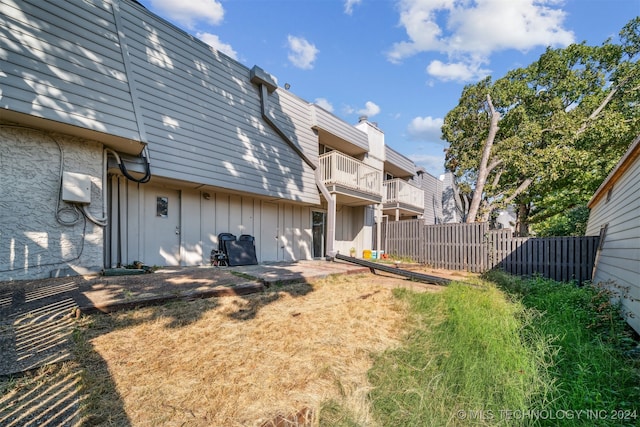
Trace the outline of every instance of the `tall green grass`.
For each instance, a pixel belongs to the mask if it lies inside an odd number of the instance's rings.
[[[548,370],[556,382],[555,392],[546,408],[552,414],[569,412],[576,413],[589,411],[586,418],[580,420],[564,419],[550,421],[545,425],[610,425],[615,426],[626,425],[633,426],[640,425],[640,359],[635,334],[622,317],[618,306],[611,302],[612,294],[610,288],[591,286],[579,287],[571,283],[561,283],[541,278],[524,280],[495,271],[487,276],[507,292],[520,298],[525,306],[534,307],[542,313],[535,326],[541,333],[554,338],[557,354]]]
[[[409,302],[413,316],[412,332],[407,336],[403,346],[378,356],[370,373],[370,380],[374,388],[371,394],[375,414],[382,425],[407,426],[437,426],[466,424],[491,425],[508,417],[504,410],[526,410],[539,402],[546,402],[546,396],[553,392],[553,380],[547,376],[546,367],[550,359],[552,348],[544,336],[537,335],[529,325],[535,315],[519,303],[509,301],[505,294],[488,282],[478,282],[473,286],[455,283],[439,293],[414,293],[404,290],[397,290],[397,296]]]
[[[636,345],[629,328],[621,318],[617,308],[609,302],[609,294],[593,287],[579,287],[538,278],[524,280],[500,273],[492,273],[472,284],[454,283],[441,292],[419,294],[399,289],[396,295],[409,303],[412,315],[410,330],[401,347],[378,355],[368,377],[374,387],[370,395],[375,415],[381,425],[406,426],[488,425],[599,426],[640,425],[640,362],[633,349]]]

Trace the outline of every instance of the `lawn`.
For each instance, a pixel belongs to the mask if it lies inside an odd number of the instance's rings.
[[[339,404],[359,426],[373,424],[368,396],[371,389],[366,375],[373,362],[371,355],[397,346],[405,323],[406,309],[403,302],[393,297],[392,288],[408,282],[395,278],[364,275],[326,279],[309,284],[288,285],[254,295],[182,302],[105,315],[92,316],[78,336],[78,357],[86,368],[83,383],[90,395],[87,401],[90,424],[177,425],[227,426],[260,425],[276,418],[299,414],[318,420],[321,407]]]
[[[73,416],[88,425],[274,426],[279,425],[359,426],[574,425],[630,426],[639,424],[640,374],[637,339],[601,289],[563,284],[538,278],[524,280],[494,272],[482,278],[464,277],[447,287],[425,285],[382,274],[334,277],[303,284],[272,287],[262,294],[190,301],[80,318],[75,335],[75,361],[48,367],[20,378],[0,381],[0,390],[9,397],[20,392],[30,397],[34,390],[51,390],[55,400],[53,381],[65,384],[65,390],[79,389]]]

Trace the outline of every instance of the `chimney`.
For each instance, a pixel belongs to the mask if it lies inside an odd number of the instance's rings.
[[[367,121],[368,119],[369,118],[365,115],[363,115],[359,117],[359,123],[362,123]]]

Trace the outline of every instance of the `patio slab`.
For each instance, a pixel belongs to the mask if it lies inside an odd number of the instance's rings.
[[[270,286],[303,282],[332,275],[367,273],[367,268],[340,261],[300,261],[287,263],[275,263],[230,267],[175,267],[162,269],[149,274],[114,276],[78,276],[26,281],[0,282],[0,375],[11,375],[72,358],[70,347],[74,323],[73,319],[83,313],[106,312],[179,300],[249,294],[261,291]]]

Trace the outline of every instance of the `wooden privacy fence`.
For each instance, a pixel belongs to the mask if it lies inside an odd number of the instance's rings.
[[[498,268],[511,274],[528,277],[537,274],[557,281],[566,282],[575,280],[580,284],[591,279],[600,236],[562,237],[534,238],[520,237],[512,237],[509,230],[497,230],[488,232],[488,245],[491,268]]]
[[[480,273],[493,268],[498,268],[512,274],[523,276],[531,276],[536,274],[558,281],[568,281],[575,280],[579,283],[590,280],[599,240],[599,236],[534,238],[512,237],[510,230],[489,230],[488,223],[426,225],[420,220],[403,221],[389,222],[382,224],[382,248],[387,254],[412,260],[438,268]]]

